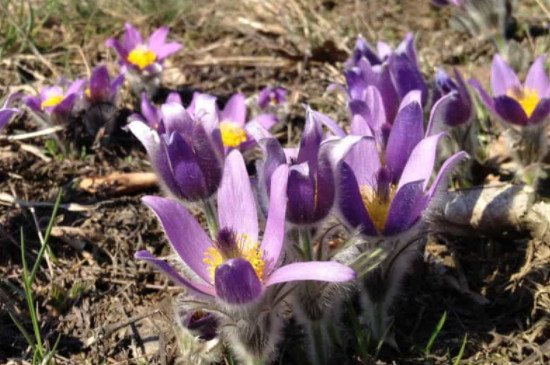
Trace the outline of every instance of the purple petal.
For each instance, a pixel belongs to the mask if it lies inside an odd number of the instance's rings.
[[[206,282],[210,284],[211,280],[207,266],[204,262],[205,254],[211,246],[211,241],[201,226],[191,214],[178,202],[171,199],[152,196],[146,196],[142,198],[142,202],[150,208],[157,216],[160,221],[172,247],[184,262],[201,278]]]
[[[481,100],[488,110],[494,114],[495,112],[496,114],[494,103],[494,101],[492,97],[488,95],[481,85],[478,80],[472,79],[468,80],[471,86],[475,88],[478,92],[480,96]]]
[[[361,58],[365,57],[372,65],[376,65],[382,63],[382,62],[376,53],[360,34],[357,38],[355,47],[353,55],[351,62],[348,62],[348,65],[354,66],[358,63]]]
[[[188,109],[189,112],[195,116],[195,119],[199,120],[204,126],[207,132],[210,133],[215,129],[218,128],[219,122],[219,113],[218,108],[216,104],[216,97],[206,94],[196,93]]]
[[[448,184],[448,176],[454,169],[457,165],[469,157],[467,153],[463,151],[460,151],[447,159],[441,167],[438,173],[427,194],[427,204],[432,199],[437,192],[447,188]]]
[[[530,118],[528,123],[532,125],[540,123],[546,121],[550,112],[550,98],[542,98],[544,99],[540,99],[537,105]]]
[[[171,92],[166,99],[166,103],[176,103],[183,106],[182,99],[181,101],[181,96],[176,92]]]
[[[364,139],[360,141],[351,149],[346,158],[346,163],[351,167],[360,186],[375,186],[375,176],[381,165],[378,151],[374,140],[370,139]]]
[[[97,66],[92,72],[90,79],[90,89],[91,99],[95,101],[108,101],[111,96],[111,86],[109,74],[107,68],[104,66]]]
[[[314,172],[312,174],[308,161],[299,164],[291,166],[288,178],[288,186],[287,190],[288,200],[288,204],[287,217],[290,222],[297,224],[308,224],[317,221],[316,209],[317,197],[321,195],[317,192],[317,185]],[[334,193],[330,196],[334,198]],[[323,199],[328,198],[324,195]]]
[[[399,187],[414,181],[424,180],[424,184],[423,189],[426,189],[430,178],[432,174],[435,163],[438,143],[440,138],[446,134],[443,132],[438,134],[422,139],[413,150],[406,164],[398,184]]]
[[[549,92],[550,82],[544,68],[544,64],[545,56],[543,55],[538,57],[531,67],[527,75],[525,83],[525,87],[531,90],[531,91],[536,90],[540,98],[547,96]]]
[[[501,118],[507,122],[518,125],[526,125],[529,119],[526,114],[524,110],[518,102],[514,99],[506,95],[502,95],[494,98],[495,106],[495,111]]]
[[[344,71],[344,76],[345,76],[349,94],[350,99],[354,100],[355,99],[362,100],[366,89],[367,85],[359,68],[354,68]]]
[[[115,98],[116,100],[116,96],[120,87],[121,87],[125,80],[125,75],[122,73],[121,73],[112,81],[111,86],[111,94],[114,100]]]
[[[315,171],[317,167],[318,154],[323,135],[322,127],[319,122],[318,117],[319,113],[312,113],[312,110],[308,107],[306,114],[306,121],[301,140],[298,156],[297,163],[309,162],[309,168]]]
[[[278,123],[278,122],[277,118],[272,115],[268,114],[263,114],[254,118],[249,122],[246,125],[247,129],[251,123],[257,123],[263,127],[264,129],[268,130]]]
[[[245,98],[243,94],[237,93],[230,98],[225,107],[221,113],[221,121],[233,122],[238,124],[242,127],[244,127],[246,119],[246,107]]]
[[[491,71],[491,82],[492,92],[494,97],[502,95],[506,95],[509,90],[520,88],[522,86],[516,74],[507,64],[500,55],[496,54],[493,59]]]
[[[72,110],[77,98],[77,94],[72,93],[66,96],[59,104],[54,107],[47,107],[46,110],[53,114],[69,114],[73,111]]]
[[[87,80],[81,79],[76,79],[68,88],[65,94],[68,96],[69,95],[81,92],[84,85],[85,85],[86,81]]]
[[[341,214],[345,220],[351,227],[360,229],[363,234],[370,236],[374,236],[378,235],[377,230],[364,205],[356,177],[350,167],[350,166],[344,163],[341,166],[339,170],[340,174],[339,178],[338,205]],[[369,184],[368,186],[373,186]]]
[[[164,124],[161,125],[160,111],[153,105],[151,103],[148,98],[147,94],[144,92],[141,96],[141,113],[145,118],[151,128],[158,129],[160,133],[164,133]]]
[[[311,115],[323,124],[336,136],[341,137],[345,137],[347,134],[342,127],[339,126],[334,120],[322,113],[316,112],[317,111],[310,110]]]
[[[169,27],[164,26],[157,29],[149,36],[148,43],[147,45],[149,50],[153,51],[154,53],[158,55],[158,50],[160,50],[165,43],[167,35],[169,31]]]
[[[380,41],[377,44],[377,50],[378,54],[381,59],[387,59],[393,52],[393,50],[391,46],[384,42]]]
[[[161,61],[165,59],[169,56],[181,50],[183,46],[179,43],[175,42],[170,42],[172,43],[167,43],[163,45],[155,52],[157,56],[157,61]]]
[[[283,247],[285,236],[285,220],[287,204],[287,186],[289,170],[287,165],[281,165],[274,172],[271,179],[271,191],[269,201],[270,201],[265,230],[261,247],[264,252],[265,266],[264,271],[268,276],[276,265]]]
[[[258,95],[258,104],[260,108],[260,109],[264,109],[268,106],[271,101],[271,88],[269,87],[264,87],[260,92]]]
[[[423,137],[423,114],[422,107],[416,101],[405,106],[398,114],[390,134],[386,150],[386,164],[390,171],[394,183],[397,182],[413,149]]]
[[[347,266],[336,262],[302,262],[298,263],[293,263],[282,267],[273,272],[264,285],[268,286],[280,283],[295,281],[303,281],[307,280],[331,282],[343,282],[350,281],[356,278],[356,274],[354,270]]]
[[[143,42],[141,35],[131,24],[127,23],[125,25],[125,32],[122,39],[124,48],[129,51],[144,43]]]
[[[216,268],[215,275],[215,285],[217,296],[221,299],[230,304],[244,304],[254,300],[260,296],[262,292],[262,285],[258,277],[251,264],[247,261],[243,259],[238,258],[228,260]]]
[[[105,42],[105,46],[108,47],[113,47],[119,55],[120,59],[124,62],[126,62],[128,55],[128,50],[123,47],[118,40],[114,39],[115,38],[110,38]]]
[[[56,86],[43,87],[40,92],[40,97],[41,101],[44,101],[54,96],[62,96],[64,95],[63,90],[60,86],[54,85]]]
[[[27,107],[28,107],[32,110],[39,113],[42,112],[41,104],[41,100],[39,97],[31,96],[24,96],[23,101]]]
[[[0,130],[10,121],[13,115],[19,112],[19,110],[14,108],[2,108],[4,109],[0,109]]]
[[[412,33],[408,33],[403,40],[396,50],[397,53],[402,53],[406,54],[408,58],[412,61],[417,68],[419,67],[417,54],[416,51],[414,44],[414,36]]]
[[[422,97],[422,105],[425,105],[427,100],[428,89],[426,84],[420,71],[411,59],[405,54],[395,54],[390,57],[389,64],[391,73],[399,96],[402,98],[411,91],[420,89]]]
[[[375,66],[373,67],[364,60],[358,64],[368,84],[374,86],[380,93],[384,103],[384,109],[386,113],[386,121],[389,123],[393,123],[399,106],[399,97],[391,77],[389,66],[386,64]]]
[[[185,288],[191,291],[191,293],[197,296],[204,297],[202,296],[212,297],[216,295],[215,291],[213,287],[188,280],[183,277],[171,266],[166,262],[155,257],[146,250],[136,252],[134,257],[139,260],[143,260],[160,271],[176,284]]]
[[[181,104],[173,103],[166,103],[161,106],[161,111],[160,111],[165,132],[165,133],[170,134],[174,132],[178,132],[184,135],[191,135],[193,131],[194,124],[195,124],[193,119],[183,107]],[[156,107],[154,110],[156,111]]]
[[[382,127],[386,122],[386,114],[382,97],[380,93],[376,87],[368,86],[366,92],[366,102],[369,108],[370,114],[370,120],[367,121],[371,128],[375,131],[380,131]]]
[[[400,187],[392,201],[387,217],[386,223],[384,229],[384,235],[390,236],[400,233],[408,229],[419,217],[422,211],[425,207],[425,199],[423,186],[425,182],[423,180],[410,182]]]
[[[258,241],[258,219],[256,206],[252,189],[244,160],[241,154],[238,150],[232,150],[226,158],[222,181],[217,194],[218,200],[219,227],[231,229],[240,235],[246,235],[253,242]]]

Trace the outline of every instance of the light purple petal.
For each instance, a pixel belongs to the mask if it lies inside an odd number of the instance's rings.
[[[463,151],[460,151],[447,159],[441,167],[438,173],[427,194],[428,203],[437,192],[447,188],[448,184],[448,175],[454,170],[457,165],[469,157],[467,153]]]
[[[182,49],[182,45],[180,43],[174,42],[170,42],[172,43],[166,43],[155,52],[157,56],[157,61],[161,61],[165,59],[169,56],[177,52]]]
[[[265,286],[268,286],[280,283],[295,281],[304,281],[309,280],[331,282],[344,282],[352,280],[356,278],[356,274],[354,270],[347,266],[336,262],[300,262],[283,266],[272,273],[265,283]]]
[[[381,95],[377,88],[372,86],[368,86],[366,92],[366,104],[368,105],[370,114],[370,120],[367,120],[367,122],[374,131],[380,131],[382,127],[386,122],[386,114],[383,100]]]
[[[314,113],[308,106],[306,113],[306,121],[301,140],[298,156],[297,163],[309,162],[310,168],[314,173],[317,168],[318,153],[323,136],[322,127],[318,119],[320,113]]]
[[[0,109],[0,130],[10,121],[13,115],[19,112],[19,110],[14,108],[4,108]]]
[[[164,26],[155,30],[150,36],[148,40],[148,44],[147,45],[149,50],[153,51],[154,53],[158,55],[158,52],[162,47],[165,43],[169,30],[169,28],[165,26]]]
[[[145,91],[141,96],[141,113],[145,118],[151,128],[158,129],[162,134],[164,131],[164,126],[161,127],[160,112],[150,101]]]
[[[520,88],[522,86],[516,74],[508,65],[500,55],[496,54],[493,59],[491,71],[491,82],[492,92],[494,97],[502,95],[506,95],[509,90]]]
[[[113,38],[109,38],[105,43],[105,47],[113,47],[119,55],[119,56],[123,62],[127,62],[128,52],[120,43],[119,41]]]
[[[171,92],[166,99],[166,103],[175,103],[179,104],[183,106],[182,100],[180,95],[176,92]]]
[[[69,95],[83,91],[82,90],[82,89],[86,82],[86,80],[82,79],[76,79],[68,88],[65,94],[68,96]]]
[[[424,180],[423,190],[426,189],[430,178],[432,174],[435,163],[439,139],[447,133],[443,132],[438,134],[422,139],[413,150],[406,164],[398,184],[399,187],[414,181]]]
[[[417,68],[419,67],[417,54],[416,51],[414,44],[414,36],[412,33],[408,33],[405,37],[401,44],[400,44],[396,50],[396,52],[403,53],[407,55],[408,57],[414,64]]]
[[[478,92],[483,103],[492,114],[496,113],[493,99],[484,89],[481,85],[478,80],[473,79],[469,79],[468,81],[472,87],[474,87]]]
[[[225,106],[221,114],[221,121],[236,123],[243,127],[244,127],[246,119],[246,106],[244,94],[238,93],[231,97]]]
[[[125,25],[125,33],[124,33],[122,41],[123,41],[123,46],[126,50],[130,51],[132,50],[143,43],[143,41],[140,33],[131,24],[127,23]]]
[[[241,153],[237,150],[232,150],[226,158],[222,181],[217,195],[218,199],[218,203],[219,223],[221,228],[230,228],[240,235],[246,235],[253,242],[258,241],[258,222],[257,211],[254,196],[248,175],[245,163]]]
[[[175,269],[166,262],[155,257],[146,250],[136,252],[134,257],[139,260],[143,260],[160,271],[176,284],[190,290],[192,294],[202,297],[203,296],[212,297],[216,295],[214,287],[198,283],[188,280],[180,275]]]
[[[394,235],[402,232],[409,228],[419,217],[421,212],[426,206],[425,202],[426,198],[423,189],[424,181],[413,181],[415,182],[410,182],[400,187],[392,201],[387,217],[386,223],[384,229],[384,235]]]
[[[40,97],[41,101],[44,101],[54,96],[63,96],[64,94],[63,89],[59,86],[56,85],[52,86],[47,86],[42,88],[40,92]]]
[[[264,252],[264,257],[266,265],[264,271],[268,276],[276,265],[279,259],[280,254],[282,250],[285,238],[285,221],[287,202],[287,186],[289,170],[288,165],[280,165],[271,176],[271,190],[269,200],[270,201],[265,230],[261,247]]]
[[[531,91],[536,90],[539,97],[543,97],[548,96],[550,84],[547,74],[544,68],[544,64],[545,56],[543,55],[538,57],[531,67],[527,75],[525,83],[525,87],[531,90]]]
[[[322,113],[312,110],[310,110],[311,115],[313,116],[319,121],[327,127],[335,136],[340,137],[345,137],[347,134],[342,127],[339,126],[333,119]]]
[[[205,254],[211,246],[211,241],[201,226],[185,207],[178,202],[171,199],[152,196],[146,196],[142,198],[142,202],[150,208],[157,216],[160,221],[172,247],[185,263],[200,277],[206,282],[210,284],[211,280],[207,266],[204,262]]]
[[[184,135],[190,136],[192,134],[194,125],[194,121],[188,113],[181,104],[173,103],[166,103],[161,106],[161,112],[165,133],[170,134],[174,132],[178,132]]]
[[[272,115],[268,114],[263,114],[254,118],[249,122],[245,125],[248,130],[248,126],[252,123],[257,123],[261,125],[264,129],[268,130],[278,123],[278,122],[277,118]]]
[[[346,158],[346,163],[350,166],[354,173],[360,186],[371,186],[375,185],[375,176],[381,165],[378,151],[374,139],[364,139],[360,141],[351,149]]]
[[[378,56],[382,59],[387,59],[393,52],[393,50],[391,46],[384,42],[380,41],[378,42],[377,43],[377,48]]]

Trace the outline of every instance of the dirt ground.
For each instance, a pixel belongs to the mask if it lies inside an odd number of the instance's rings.
[[[61,158],[46,153],[48,138],[39,137],[17,141],[0,138],[0,363],[30,363],[28,345],[7,313],[10,308],[26,326],[31,327],[21,279],[22,269],[20,235],[24,234],[28,260],[33,261],[40,246],[36,225],[45,231],[57,193],[63,189],[62,203],[50,243],[54,257],[44,263],[33,288],[44,338],[52,344],[60,337],[56,358],[57,364],[177,364],[170,303],[179,291],[152,269],[134,260],[133,253],[146,248],[158,256],[169,255],[167,242],[153,214],[139,201],[142,195],[161,193],[156,187],[120,195],[108,189],[91,194],[77,189],[79,179],[119,172],[148,172],[151,167],[139,142],[123,131],[103,146]],[[330,83],[344,81],[340,73],[359,32],[370,41],[384,40],[395,46],[407,32],[415,32],[422,70],[430,79],[438,66],[457,67],[465,74],[487,82],[493,45],[449,28],[450,9],[436,10],[428,1],[414,0],[364,1],[294,0],[280,6],[285,10],[279,17],[272,14],[259,2],[247,0],[225,1],[206,1],[198,6],[184,0],[167,2],[167,8],[178,10],[168,18],[172,37],[184,44],[184,49],[169,59],[163,87],[156,101],[162,101],[169,90],[177,90],[188,103],[194,89],[218,95],[222,102],[237,90],[251,96],[267,85],[285,86],[290,92],[291,114],[287,129],[278,135],[283,142],[296,143],[303,123],[303,102],[344,121],[347,113],[338,95],[324,93]],[[377,357],[360,360],[358,354],[346,353],[341,364],[451,364],[468,335],[461,364],[543,364],[550,360],[550,247],[525,235],[498,238],[479,235],[468,238],[439,235],[430,237],[425,261],[418,266],[395,307],[395,329],[400,351],[384,347]],[[145,33],[165,24],[168,15],[150,9],[124,14],[125,8],[110,1],[97,1],[96,10],[82,11],[80,20],[67,8],[67,14],[36,12],[42,26],[33,36],[37,52],[16,42],[5,47],[0,62],[0,96],[16,88],[32,89],[56,80],[56,74],[85,75],[89,67],[106,60],[115,71],[114,56],[102,45],[105,39],[122,32],[124,21],[130,21]],[[531,37],[524,27],[543,27],[548,20],[533,1],[523,0],[515,16],[519,25],[517,40],[535,52],[543,52],[550,43],[547,34]],[[290,330],[281,347],[280,364],[301,364],[299,350],[290,350],[300,332]],[[26,114],[11,122],[4,132],[5,136],[33,131],[39,128]],[[429,355],[422,351],[444,312],[448,317]],[[136,106],[136,101],[126,94],[116,119],[120,125]],[[34,146],[39,153],[30,153],[28,146]],[[0,9],[13,12],[13,4]],[[102,17],[109,21],[100,27]],[[64,21],[71,14],[72,24]]]

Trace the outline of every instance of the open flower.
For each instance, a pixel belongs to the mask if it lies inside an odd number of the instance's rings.
[[[111,80],[106,66],[102,65],[103,66],[98,66],[93,69],[89,82],[84,94],[86,101],[92,104],[99,103],[109,103],[113,104],[115,103],[118,91],[124,81],[124,75],[122,74]]]
[[[24,99],[25,104],[36,113],[45,114],[49,117],[52,122],[57,123],[62,123],[71,114],[76,103],[81,96],[82,89],[86,81],[82,79],[77,79],[64,91],[62,86],[57,85],[45,87],[42,88],[39,96],[26,96]]]
[[[181,44],[174,42],[170,43],[166,43],[166,38],[169,31],[168,27],[162,27],[154,31],[150,36],[147,42],[144,42],[140,33],[130,24],[126,22],[125,27],[125,32],[122,39],[122,44],[117,40],[113,38],[106,40],[106,47],[114,47],[119,55],[121,63],[126,66],[141,71],[145,70],[151,73],[159,72],[162,68],[163,60],[182,48]]]
[[[339,209],[344,219],[351,227],[361,229],[363,234],[370,236],[390,236],[398,234],[408,229],[417,221],[432,199],[440,184],[445,181],[444,176],[459,162],[468,155],[464,152],[460,152],[450,157],[442,166],[437,177],[430,186],[429,182],[433,172],[436,156],[438,141],[445,133],[432,135],[429,128],[427,137],[423,138],[423,115],[419,100],[414,100],[402,106],[388,137],[385,149],[381,149],[376,140],[362,139],[349,153],[341,169],[341,178],[339,186]],[[359,115],[355,115],[351,125],[351,134],[371,136],[371,126]]]
[[[147,251],[136,252],[136,258],[145,260],[166,274],[174,281],[198,296],[217,297],[228,304],[245,304],[255,300],[261,296],[265,288],[275,284],[300,280],[314,280],[336,282],[352,280],[356,273],[348,267],[334,262],[318,262],[294,263],[278,267],[285,236],[286,187],[288,176],[288,169],[285,165],[277,169],[273,174],[270,204],[263,239],[259,243],[258,220],[254,197],[244,161],[239,151],[235,150],[229,153],[224,170],[224,177],[218,195],[218,205],[220,229],[215,240],[211,240],[193,216],[179,203],[171,199],[147,196],[142,200],[155,212],[162,224],[172,247],[189,268],[197,274],[197,280],[193,281],[186,279],[167,263],[154,257]]]
[[[286,95],[287,91],[285,89],[277,87],[273,87],[267,86],[261,90],[258,96],[258,102],[260,109],[264,110],[270,105],[279,105],[287,102]]]
[[[275,138],[258,138],[265,154],[265,161],[259,164],[259,170],[260,180],[269,194],[269,190],[273,185],[271,177],[276,168],[281,165],[290,165],[290,170],[287,195],[288,195],[288,205],[287,218],[289,222],[299,225],[309,225],[320,221],[328,216],[334,204],[336,189],[336,180],[335,172],[341,161],[349,150],[362,137],[354,136],[343,138],[331,138],[323,141],[323,132],[320,120],[327,117],[308,108],[306,115],[306,123],[298,150],[285,150]]]
[[[477,80],[470,80],[471,85],[476,88],[480,95],[482,101],[490,112],[503,121],[512,124],[520,126],[535,125],[546,121],[550,111],[550,83],[547,75],[544,69],[544,56],[540,56],[533,64],[528,73],[524,84],[521,84],[516,74],[506,63],[499,54],[494,56],[491,72],[491,85],[493,97],[490,97]]]
[[[20,93],[11,93],[6,99],[3,105],[0,109],[0,131],[4,128],[14,115],[20,112],[18,108],[12,108],[11,106],[16,99],[20,97]]]
[[[130,118],[129,129],[141,142],[147,150],[153,167],[159,176],[161,182],[168,191],[176,197],[188,201],[198,201],[207,199],[215,193],[219,186],[221,179],[224,160],[224,152],[216,116],[211,116],[206,112],[211,108],[202,109],[202,105],[216,103],[211,98],[199,101],[197,110],[202,115],[202,119],[196,119],[177,102],[170,102],[162,105],[160,111],[150,105],[145,97],[142,101],[142,112],[146,117],[146,122],[135,114]]]

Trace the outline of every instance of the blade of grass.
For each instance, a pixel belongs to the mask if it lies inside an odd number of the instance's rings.
[[[459,365],[460,362],[464,354],[465,349],[467,342],[468,336],[469,335],[465,334],[463,342],[459,352],[453,363],[453,365]]]
[[[432,347],[437,337],[444,325],[446,320],[447,312],[445,311],[439,321],[436,327],[432,333],[424,351],[425,355],[429,355]]]
[[[347,301],[349,315],[353,330],[359,346],[360,355],[365,360],[368,356],[368,343],[363,332],[361,330],[357,314],[351,302]]]

